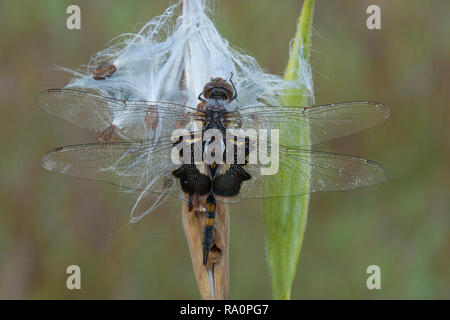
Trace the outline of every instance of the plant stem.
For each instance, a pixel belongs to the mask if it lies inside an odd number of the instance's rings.
[[[301,185],[298,192],[305,195],[294,197],[282,197],[263,200],[263,213],[264,219],[267,260],[271,277],[272,291],[274,299],[291,299],[291,287],[296,273],[296,269],[305,231],[309,201],[308,185]],[[305,0],[299,20],[296,34],[291,48],[290,57],[285,74],[284,79],[305,85],[304,79],[305,71],[310,71],[308,61],[313,12],[314,0]],[[293,106],[303,106],[309,104],[312,92],[309,92],[309,86],[287,90],[280,101],[282,105]],[[280,127],[284,132],[289,132],[289,135],[280,135],[280,144],[289,146],[302,141],[303,145],[309,145],[309,128],[305,127],[299,130],[288,126]],[[277,177],[268,177],[266,183],[271,183],[271,179],[281,179],[281,182],[296,180],[296,174],[287,168],[280,168],[279,172]],[[306,175],[310,174],[309,168],[306,166],[300,170]],[[285,188],[289,188],[289,183],[285,183]],[[293,190],[285,190],[287,194]],[[310,84],[312,89],[312,79]],[[301,181],[300,176],[297,181]]]
[[[228,293],[229,231],[229,216],[226,204],[218,202],[215,216],[213,243],[206,268],[203,264],[202,259],[203,251],[202,244],[205,222],[204,208],[204,203],[194,204],[192,211],[189,211],[188,204],[184,201],[182,211],[182,215],[183,225],[188,244],[194,271],[202,299],[207,300],[215,299],[222,300],[227,298]]]

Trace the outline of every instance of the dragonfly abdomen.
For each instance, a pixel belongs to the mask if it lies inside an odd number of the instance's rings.
[[[215,197],[211,194],[208,195],[206,202],[205,227],[204,229],[203,252],[203,265],[207,264],[209,254],[212,244],[214,229],[214,223],[216,208],[216,201]]]

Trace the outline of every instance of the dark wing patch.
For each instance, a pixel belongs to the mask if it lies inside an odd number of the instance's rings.
[[[190,195],[196,194],[200,195],[204,195],[208,194],[211,190],[211,180],[208,176],[201,173],[198,169],[195,164],[183,164],[177,169],[172,172],[175,177],[179,179],[182,190],[186,193]]]
[[[236,164],[232,164],[227,171],[223,174],[219,175],[214,178],[212,189],[215,194],[220,196],[231,197],[236,196],[240,191],[242,182],[246,181],[251,179],[251,176],[243,169],[242,165]]]

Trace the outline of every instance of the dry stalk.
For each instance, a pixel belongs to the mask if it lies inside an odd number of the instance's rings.
[[[192,211],[189,211],[188,203],[183,202],[182,215],[183,225],[189,247],[190,254],[194,270],[201,295],[203,300],[209,300],[214,299],[223,300],[227,298],[228,292],[229,227],[229,216],[226,204],[218,202],[217,204],[213,242],[206,268],[202,263],[203,252],[202,245],[205,224],[204,203],[198,203],[193,205]]]

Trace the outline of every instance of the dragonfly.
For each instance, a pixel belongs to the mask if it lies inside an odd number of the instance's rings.
[[[101,181],[115,185],[126,190],[141,191],[159,200],[181,199],[188,202],[190,212],[193,204],[203,200],[205,219],[203,242],[203,264],[206,265],[213,241],[214,221],[218,202],[237,202],[245,199],[294,196],[312,192],[348,190],[379,183],[386,179],[384,169],[375,162],[362,158],[330,152],[311,150],[311,146],[334,139],[350,135],[382,123],[390,117],[390,110],[381,103],[373,101],[357,101],[305,107],[261,105],[257,106],[236,106],[237,90],[232,80],[216,77],[207,83],[198,97],[200,102],[195,107],[169,102],[117,99],[90,92],[67,89],[51,89],[43,92],[37,97],[38,104],[42,109],[75,125],[97,132],[99,136],[98,142],[56,148],[44,155],[40,164],[47,170],[89,180]],[[238,162],[236,156],[226,163],[194,161],[175,162],[171,160],[174,148],[199,145],[204,152],[211,141],[203,141],[202,137],[213,128],[224,134],[230,129],[253,130],[266,130],[279,129],[281,136],[300,131],[308,133],[308,139],[289,137],[288,145],[271,141],[267,146],[269,153],[277,152],[279,169],[293,173],[289,179],[278,179],[261,174],[262,163],[249,163],[250,150],[253,145],[247,137],[224,138],[219,144],[226,145],[220,158],[231,148],[236,149],[240,140],[244,150],[244,162]],[[189,128],[188,133],[174,140],[173,131],[182,128]]]

